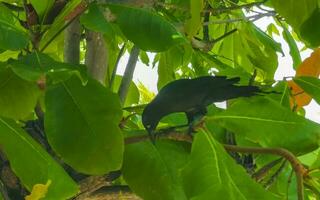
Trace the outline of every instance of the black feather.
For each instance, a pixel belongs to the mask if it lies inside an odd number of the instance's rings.
[[[257,86],[239,86],[235,85],[240,81],[240,77],[231,78],[229,79],[224,76],[205,76],[192,79],[182,79],[171,82],[162,88],[158,94],[145,108],[142,114],[142,121],[144,126],[153,139],[153,133],[162,117],[172,113],[181,112],[185,112],[187,116],[189,125],[194,120],[194,116],[201,114],[204,115],[206,112],[206,107],[215,102],[220,102],[231,99],[241,97],[249,97],[257,94],[262,91]]]

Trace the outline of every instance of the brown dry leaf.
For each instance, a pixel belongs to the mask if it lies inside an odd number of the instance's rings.
[[[301,76],[307,76],[318,77],[320,74],[320,48],[316,49],[315,49],[313,53],[300,64],[296,72],[296,77]],[[311,102],[312,98],[308,94],[304,92],[304,90],[297,85],[294,81],[291,80],[287,82],[290,89],[291,87],[291,93],[292,95],[290,99],[291,108],[293,108],[295,105],[297,110],[307,105]]]
[[[300,88],[293,80],[289,80],[291,81],[288,81],[288,86],[291,90],[292,97],[291,95],[290,102],[291,107],[292,109],[295,105],[297,110],[298,110],[304,106],[309,104],[310,103],[312,99],[308,94],[304,92],[302,88]]]
[[[320,48],[316,49],[315,49],[311,56],[307,58],[301,63],[296,72],[296,76],[309,76],[318,77],[320,74]]]

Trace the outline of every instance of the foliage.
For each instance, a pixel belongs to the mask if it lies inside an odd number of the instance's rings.
[[[135,194],[145,199],[184,199],[205,200],[214,198],[230,200],[277,199],[319,199],[320,193],[319,169],[320,157],[319,151],[320,125],[304,117],[304,107],[313,99],[320,105],[320,37],[320,0],[268,0],[264,1],[244,0],[161,0],[157,1],[147,0],[99,1],[63,0],[28,1],[18,0],[14,1],[0,0],[0,195],[0,199],[5,199],[12,189],[2,174],[5,164],[10,162],[10,168],[19,179],[19,183],[30,195],[18,191],[28,199],[77,199],[79,192],[85,192],[81,184],[84,177],[110,174],[121,169],[121,177],[110,184],[128,186]],[[147,138],[141,122],[141,113],[144,107],[155,95],[142,83],[136,86],[129,75],[116,76],[118,61],[134,45],[141,50],[139,54],[140,61],[157,69],[159,90],[168,83],[177,79],[213,75],[220,75],[241,78],[240,85],[255,84],[265,92],[254,97],[231,100],[224,109],[210,106],[206,117],[194,127],[196,132],[191,140],[185,133],[188,128],[179,126],[186,121],[182,113],[175,113],[165,118],[160,122],[159,138],[154,145]],[[99,33],[106,44],[108,55],[95,55],[108,57],[105,83],[97,81],[90,71],[85,55],[90,38],[86,38],[88,31]],[[67,63],[63,58],[68,41],[64,35],[72,22],[81,23],[79,51],[81,59],[78,64]],[[280,81],[274,79],[275,72],[281,68],[278,63],[278,57],[283,55],[291,57],[296,75],[291,79],[287,77]],[[242,151],[229,153],[224,150],[233,138],[233,134],[239,147],[257,148],[261,150],[273,149],[269,155]],[[128,92],[124,102],[120,102],[117,92],[124,80],[129,80]],[[256,21],[268,17],[266,31],[257,26]],[[279,38],[290,46],[288,56],[279,42]],[[312,54],[303,60],[301,54],[304,49],[312,50]],[[298,165],[291,165],[278,160],[279,155]]]

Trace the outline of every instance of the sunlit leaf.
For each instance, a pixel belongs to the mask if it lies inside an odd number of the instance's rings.
[[[48,180],[46,184],[35,184],[32,189],[31,194],[26,196],[25,199],[26,200],[39,200],[45,197],[48,191],[48,188],[51,184],[51,180]]]
[[[191,38],[196,35],[198,31],[201,26],[201,13],[204,7],[204,3],[203,0],[190,0],[190,12],[191,16],[189,20],[187,20],[185,26],[185,30],[189,38]]]
[[[284,39],[285,39],[289,46],[290,52],[289,52],[292,58],[293,64],[293,68],[296,69],[297,69],[301,62],[301,58],[299,50],[297,45],[294,39],[289,31],[285,25],[282,25],[283,30],[282,34]]]

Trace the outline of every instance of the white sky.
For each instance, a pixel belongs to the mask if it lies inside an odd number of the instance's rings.
[[[150,61],[149,66],[147,66],[140,62],[138,62],[135,70],[133,79],[135,83],[141,82],[150,90],[157,93],[157,79],[158,81],[157,72],[157,67],[152,68],[152,64],[153,58],[149,57]],[[292,67],[292,61],[291,57],[289,53],[289,48],[286,42],[281,38],[277,36],[273,36],[276,41],[281,43],[283,51],[285,56],[279,54],[278,58],[279,64],[278,70],[276,72],[275,76],[275,80],[282,80],[283,77],[294,76],[295,72]],[[313,100],[309,105],[305,107],[306,111],[306,118],[310,119],[316,122],[320,123],[320,106]],[[267,26],[270,22],[271,18],[262,18],[254,23],[259,27],[265,32]],[[122,75],[124,71],[128,58],[127,52],[122,58],[119,63],[119,67],[117,73],[118,74]],[[302,60],[310,56],[312,50],[306,50],[301,52],[300,51]],[[303,48],[303,44],[298,44],[299,49]],[[280,33],[282,33],[282,29],[278,27]]]

